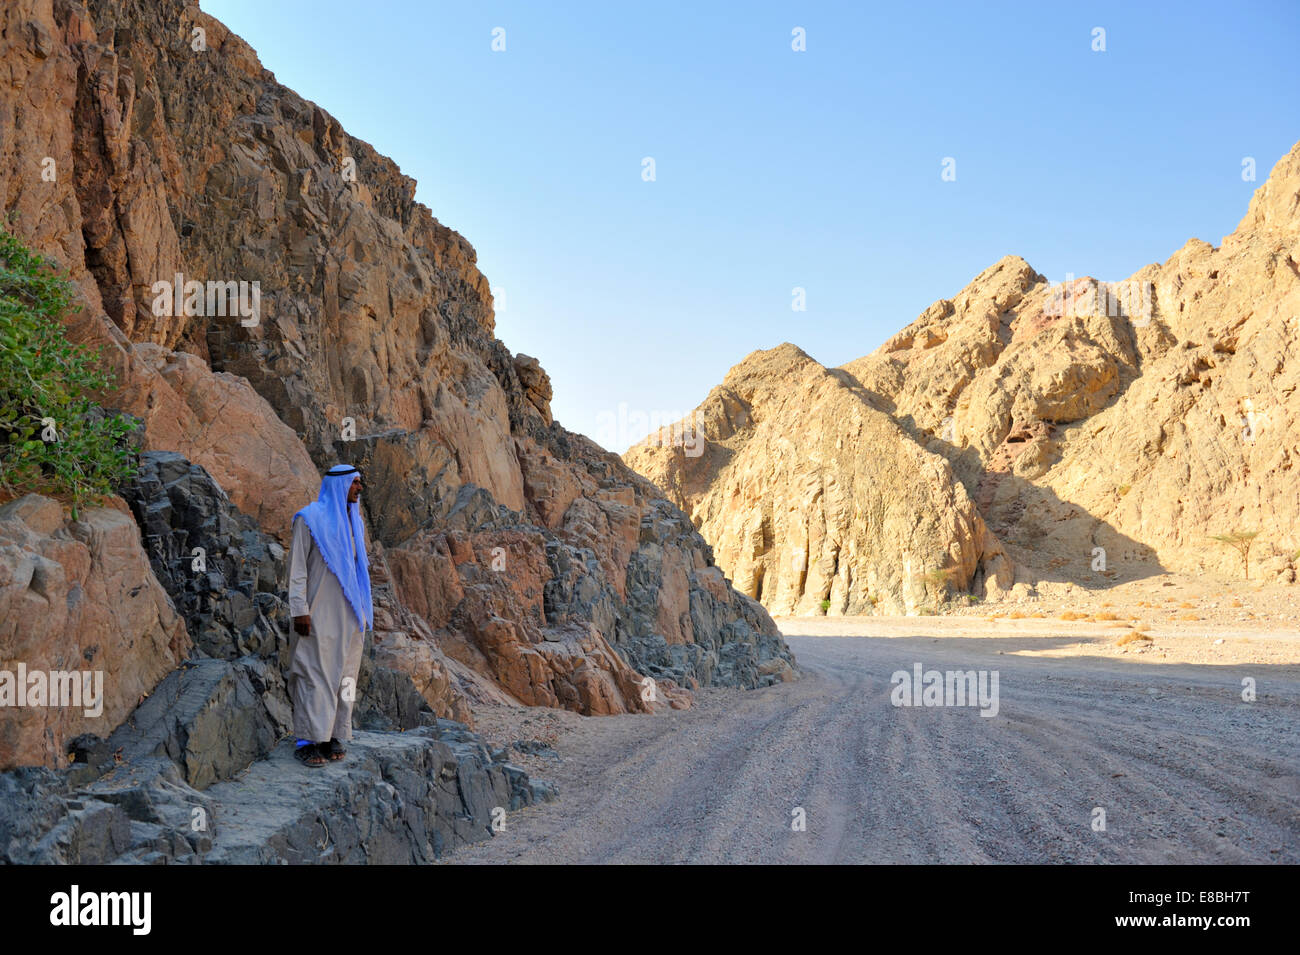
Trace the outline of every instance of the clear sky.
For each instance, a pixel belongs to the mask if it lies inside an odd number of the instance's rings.
[[[433,0],[201,0],[201,6],[247,40],[281,82],[324,108],[418,181],[417,198],[471,242],[499,300],[497,334],[512,351],[536,355],[553,378],[555,418],[619,451],[642,435],[609,426],[624,412],[676,417],[689,411],[749,352],[790,340],[828,366],[868,353],[937,298],[951,296],[1000,256],[1015,253],[1054,282],[1071,273],[1115,281],[1170,255],[1192,236],[1217,245],[1244,215],[1251,193],[1300,136],[1300,2],[870,4],[734,2],[437,2]],[[1257,182],[1242,181],[1244,158],[1255,158]],[[805,289],[806,312],[792,310],[794,288]],[[804,28],[806,51],[792,50],[794,28]],[[941,178],[945,157],[954,159],[955,181]],[[654,158],[654,182],[644,179],[644,158]],[[1097,27],[1104,29],[1105,52],[1093,50]],[[506,49],[491,49],[498,26]]]

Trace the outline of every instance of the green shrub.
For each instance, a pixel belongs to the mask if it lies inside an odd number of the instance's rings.
[[[0,487],[13,494],[36,492],[64,498],[71,506],[74,519],[82,505],[108,494],[135,471],[124,437],[133,427],[130,418],[105,412],[92,398],[112,384],[98,350],[67,341],[62,318],[75,311],[75,288],[68,278],[0,226]]]
[[[828,599],[823,599],[820,604],[821,610],[823,615],[827,614],[828,611],[831,605],[831,601]]]

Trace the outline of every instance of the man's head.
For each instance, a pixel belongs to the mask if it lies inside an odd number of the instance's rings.
[[[322,483],[321,500],[331,499],[338,503],[342,510],[358,502],[362,487],[361,475],[355,466],[345,464],[337,464],[326,472]]]

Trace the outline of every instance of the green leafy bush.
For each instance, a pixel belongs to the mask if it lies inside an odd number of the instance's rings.
[[[92,397],[111,386],[111,375],[104,366],[98,349],[68,342],[62,318],[76,309],[74,286],[68,278],[0,226],[0,487],[12,494],[34,492],[50,494],[68,500],[75,518],[81,506],[113,492],[114,486],[131,477],[135,467],[124,438],[132,430],[133,422],[122,415],[106,413]]]

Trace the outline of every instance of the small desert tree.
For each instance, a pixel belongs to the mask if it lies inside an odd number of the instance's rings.
[[[1251,531],[1239,530],[1221,535],[1212,535],[1211,539],[1237,550],[1243,561],[1245,579],[1249,580],[1249,553],[1255,539],[1260,531]]]
[[[44,492],[68,498],[75,518],[81,505],[112,492],[114,485],[130,476],[133,466],[124,439],[132,424],[125,416],[107,414],[92,398],[112,383],[97,350],[68,341],[62,319],[74,309],[75,290],[67,278],[0,225],[0,486],[9,493]]]

